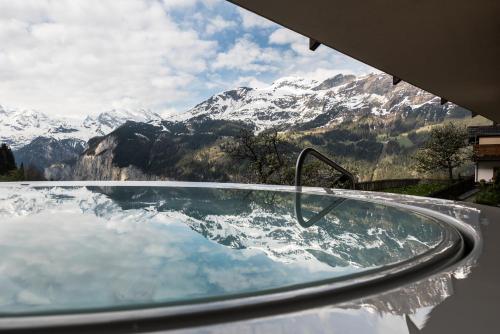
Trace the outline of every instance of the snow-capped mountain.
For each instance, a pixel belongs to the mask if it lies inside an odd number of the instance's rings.
[[[394,87],[391,77],[385,74],[371,74],[361,77],[340,74],[322,81],[318,81],[295,77],[288,77],[277,80],[270,86],[258,89],[243,87],[216,94],[188,111],[164,116],[148,110],[111,110],[95,115],[89,115],[82,119],[75,119],[52,117],[40,112],[29,110],[13,110],[0,107],[0,142],[5,142],[13,148],[15,154],[25,147],[21,160],[35,164],[41,169],[59,162],[51,157],[60,157],[66,160],[72,160],[81,153],[81,149],[90,138],[107,135],[128,121],[152,124],[166,129],[165,124],[176,124],[189,130],[189,134],[205,132],[210,120],[238,123],[258,131],[273,128],[283,131],[292,130],[308,130],[327,127],[335,127],[351,123],[365,124],[371,129],[381,129],[388,128],[402,130],[442,122],[446,116],[464,117],[469,112],[453,104],[440,105],[439,98],[403,82]],[[47,159],[25,159],[42,148]],[[125,155],[131,155],[128,146],[124,150]],[[56,141],[68,141],[60,145]],[[72,146],[79,148],[71,151]],[[38,137],[43,139],[35,142]]]
[[[126,110],[113,110],[101,113],[95,116],[87,116],[84,120],[59,117],[49,116],[42,112],[30,110],[13,110],[4,108],[0,105],[0,142],[4,142],[16,150],[30,143],[35,139],[39,137],[49,138],[57,140],[63,140],[70,139],[87,142],[92,137],[104,135],[112,131],[129,120],[140,122],[146,122],[159,120],[162,118],[157,114],[147,110],[141,110],[133,112]]]
[[[416,112],[421,113],[430,120],[445,115],[457,106],[450,104],[441,107],[439,98],[404,82],[394,86],[391,77],[385,74],[372,74],[361,77],[340,74],[321,82],[294,77],[287,77],[278,80],[268,87],[257,89],[243,87],[218,94],[213,96],[184,113],[170,116],[168,120],[177,121],[188,121],[194,118],[202,118],[238,121],[253,123],[259,131],[273,127],[281,129],[306,127],[311,128],[338,124],[346,120],[350,120],[369,115],[384,119]]]
[[[83,120],[83,127],[91,132],[96,133],[96,135],[104,135],[109,133],[127,121],[144,122],[148,122],[161,121],[162,119],[160,115],[149,110],[142,109],[137,111],[123,110],[118,110],[114,109],[108,112],[104,112],[94,117],[88,116]]]
[[[25,110],[19,111],[6,109],[0,106],[0,142],[4,142],[11,146],[13,149],[17,149],[29,143],[34,139],[41,136],[50,137],[57,139],[61,139],[71,137],[79,137],[79,130],[76,125],[67,120],[52,118],[43,113],[30,110]]]
[[[404,117],[411,113],[418,113],[432,121],[459,107],[449,104],[441,107],[439,98],[403,82],[393,87],[391,77],[385,74],[372,74],[361,77],[340,74],[321,82],[295,77],[287,77],[278,80],[268,87],[257,89],[242,87],[215,95],[186,112],[165,116],[166,120],[178,122],[188,122],[194,119],[211,119],[237,121],[254,124],[258,131],[274,127],[285,130],[289,129],[312,128],[334,125],[368,115],[374,116],[382,120],[399,115]],[[22,147],[37,137],[47,137],[60,140],[70,138],[86,141],[95,136],[101,136],[109,133],[127,121],[146,122],[159,122],[163,118],[158,114],[148,110],[110,110],[94,116],[88,115],[84,120],[52,117],[38,111],[28,110],[9,110],[0,106],[0,142],[5,142],[15,149]]]

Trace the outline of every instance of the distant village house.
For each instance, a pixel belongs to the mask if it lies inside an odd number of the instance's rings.
[[[468,128],[469,134],[469,143],[474,145],[473,148],[473,159],[475,163],[475,178],[476,182],[483,180],[487,182],[491,182],[496,174],[496,173],[500,171],[500,125],[496,124],[491,126],[472,126]]]

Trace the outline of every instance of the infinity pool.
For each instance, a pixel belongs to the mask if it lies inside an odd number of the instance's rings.
[[[263,190],[178,187],[62,187],[13,187],[0,187],[0,316],[108,310],[187,304],[265,294],[333,282],[341,282],[402,263],[458,242],[458,236],[434,219],[403,209],[376,203],[316,194],[301,194],[298,212],[296,193]],[[298,221],[296,211],[302,216]]]

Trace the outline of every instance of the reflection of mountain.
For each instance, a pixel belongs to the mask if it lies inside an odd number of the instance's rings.
[[[242,249],[259,249],[275,260],[286,262],[299,260],[306,261],[314,258],[333,267],[340,266],[370,267],[410,257],[427,249],[439,241],[441,236],[439,228],[419,216],[383,206],[362,202],[348,200],[312,227],[305,230],[298,224],[294,216],[293,198],[291,194],[251,191],[200,189],[150,188],[140,191],[132,187],[92,188],[93,191],[104,192],[125,210],[143,207],[161,212],[177,212],[182,214],[186,222],[191,228],[209,239],[230,247]],[[303,197],[304,215],[309,216],[325,207],[334,199],[323,196],[308,195]]]
[[[314,259],[333,267],[353,266],[366,268],[401,260],[422,252],[441,240],[440,230],[420,216],[374,204],[348,200],[311,228],[304,229],[294,220],[292,194],[254,191],[198,189],[118,187],[108,188],[92,188],[91,192],[80,190],[55,192],[27,191],[22,195],[15,193],[3,198],[0,213],[4,215],[11,211],[18,215],[30,215],[45,210],[48,206],[70,201],[78,205],[79,210],[107,220],[117,220],[138,221],[164,215],[175,217],[206,238],[235,249],[256,249],[264,252],[272,259],[287,263],[295,261],[310,261]],[[310,215],[329,204],[329,197],[310,195],[303,198],[305,216]]]
[[[0,187],[0,276],[0,313],[118,306],[156,302],[169,302],[246,292],[257,291],[343,275],[410,257],[439,242],[440,230],[421,217],[381,205],[348,200],[311,228],[303,229],[293,217],[293,194],[261,191],[223,190],[192,188],[98,187],[40,188]],[[414,315],[435,305],[451,294],[450,275],[430,278],[385,294],[340,306],[353,312],[373,309],[383,314]],[[310,216],[328,204],[332,198],[312,195],[303,197],[304,215]]]
[[[106,196],[88,191],[84,188],[51,188],[38,189],[14,187],[0,189],[0,251],[3,255],[0,259],[0,315],[16,312],[33,312],[57,310],[78,310],[89,308],[176,302],[199,298],[217,297],[238,293],[249,293],[328,277],[336,274],[326,266],[319,263],[299,263],[287,264],[274,261],[261,252],[248,249],[236,250],[208,240],[185,225],[186,216],[176,212],[159,212],[146,207],[124,210]]]

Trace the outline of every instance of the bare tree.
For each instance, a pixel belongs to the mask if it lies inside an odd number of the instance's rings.
[[[225,144],[222,148],[233,160],[249,162],[250,172],[255,175],[258,183],[268,183],[273,180],[282,183],[289,183],[289,176],[287,170],[290,166],[286,153],[286,148],[287,142],[281,139],[276,129],[269,130],[256,135],[251,131],[243,128],[233,142]]]

